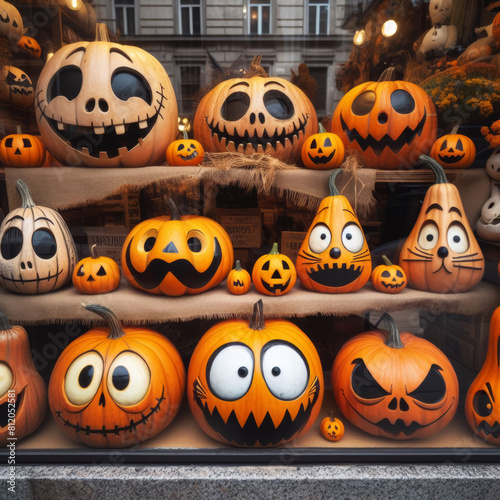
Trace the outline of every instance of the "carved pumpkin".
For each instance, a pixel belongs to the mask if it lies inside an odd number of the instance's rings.
[[[485,202],[481,209],[481,216],[475,225],[475,230],[478,236],[488,241],[500,241],[500,163],[500,147],[496,147],[486,161],[486,171],[491,178],[490,183],[491,188],[490,192],[490,196]]]
[[[17,44],[23,35],[24,30],[24,26],[21,14],[15,6],[3,0],[0,0],[0,35],[2,35],[9,39],[12,44]]]
[[[329,412],[331,413],[321,421],[320,428],[321,435],[326,439],[334,442],[339,441],[343,437],[345,432],[345,428],[343,422],[339,419],[335,417],[333,412]]]
[[[307,137],[317,132],[317,119],[314,107],[302,90],[283,78],[269,77],[260,66],[260,56],[255,56],[251,67],[256,71],[247,72],[247,77],[230,79],[220,83],[203,97],[197,109],[193,122],[194,136],[207,152],[238,152],[250,155],[254,153],[264,153],[284,161],[294,161],[299,158],[302,146]]]
[[[418,163],[418,156],[423,153],[428,153],[437,136],[437,116],[435,107],[430,97],[421,87],[406,81],[380,81],[378,82],[366,82],[349,91],[340,101],[333,115],[332,124],[332,131],[340,137],[346,148],[354,150],[369,168],[388,169],[407,168]]]
[[[443,168],[432,158],[422,155],[420,160],[432,169],[436,176],[436,183],[429,188],[425,196],[417,220],[400,253],[399,264],[406,274],[411,287],[421,290],[439,293],[456,292],[464,292],[473,288],[483,277],[485,266],[484,257],[466,217],[465,211],[457,187],[447,182]]]
[[[33,363],[27,332],[23,327],[10,325],[5,315],[0,312],[0,412],[0,447],[4,447],[9,443],[8,438],[14,438],[19,440],[33,432],[43,421],[47,408],[47,388],[45,382],[37,371]],[[12,412],[14,421],[9,421],[9,408],[16,409]]]
[[[54,367],[49,384],[49,405],[56,423],[71,439],[95,447],[128,447],[151,438],[168,426],[178,412],[185,388],[185,372],[181,357],[172,343],[160,333],[145,327],[122,327],[115,315],[107,307],[89,304],[86,308],[104,318],[107,326],[93,328],[69,344],[60,355]]]
[[[0,69],[0,82],[5,82],[6,83],[0,86],[0,101],[14,107],[27,108],[33,104],[35,94],[33,84],[28,75],[22,70],[13,66],[7,65]]]
[[[169,145],[166,152],[166,157],[168,165],[177,166],[192,166],[201,164],[204,157],[204,151],[202,145],[197,141],[193,139],[189,139],[187,132],[183,131],[183,139],[176,140]]]
[[[383,256],[384,264],[376,267],[371,274],[371,281],[375,290],[385,293],[394,294],[403,291],[407,284],[406,275],[401,267],[393,264],[391,262],[384,254]]]
[[[444,428],[452,419],[457,409],[459,396],[457,375],[447,357],[429,341],[406,332],[400,334],[394,321],[388,314],[382,316],[388,321],[389,331],[378,329],[362,333],[352,338],[342,346],[333,364],[331,375],[335,399],[344,416],[352,423],[370,434],[402,440],[428,437]]]
[[[46,154],[45,146],[39,138],[28,134],[23,134],[20,126],[17,126],[17,134],[11,134],[3,138],[0,144],[0,158],[5,167],[30,167],[28,168],[40,167],[45,162]]]
[[[474,163],[476,155],[476,148],[474,142],[468,137],[462,134],[458,134],[458,125],[448,134],[444,135],[436,140],[431,149],[430,156],[445,168],[466,168],[470,166]]]
[[[91,256],[83,259],[77,263],[73,272],[72,279],[73,284],[78,291],[85,294],[98,294],[107,293],[114,290],[118,287],[120,280],[120,269],[117,263],[111,258],[104,256],[98,256],[95,243],[91,248]]]
[[[356,291],[365,285],[370,277],[372,268],[370,251],[360,224],[347,198],[339,194],[335,184],[335,178],[343,170],[335,168],[329,178],[330,196],[323,199],[300,248],[296,262],[297,274],[303,286],[310,290],[326,293],[344,293]]]
[[[109,42],[106,25],[98,25],[96,42],[84,41],[66,45],[57,51],[44,67],[38,80],[36,94],[36,116],[42,139],[53,156],[63,164],[92,167],[136,167],[163,163],[167,147],[177,136],[177,107],[175,95],[168,75],[158,60],[141,48]]]
[[[330,169],[338,167],[343,163],[345,150],[341,139],[335,134],[327,132],[321,123],[319,123],[319,133],[311,135],[304,143],[302,147],[301,154],[302,161],[305,167],[312,169]]]
[[[306,433],[318,416],[324,393],[323,374],[320,359],[314,346],[304,333],[291,322],[277,319],[264,321],[262,300],[255,304],[252,322],[234,319],[219,323],[206,332],[193,352],[188,371],[188,399],[191,410],[197,422],[208,435],[217,441],[243,447],[260,447],[275,446],[297,438]]]
[[[38,42],[34,38],[27,36],[23,35],[19,41],[17,42],[17,46],[22,50],[27,53],[37,58],[40,58],[42,54],[42,50]]]
[[[237,260],[235,264],[235,268],[230,271],[227,278],[227,287],[229,292],[233,294],[238,295],[244,294],[249,291],[251,284],[251,277],[249,273],[244,269],[243,269],[239,260]]]
[[[34,203],[27,185],[20,178],[15,184],[21,198],[21,207],[13,210],[6,216],[0,227],[0,284],[12,291],[24,294],[33,294],[49,292],[58,289],[66,284],[71,278],[74,267],[77,261],[77,255],[74,241],[66,224],[58,212],[47,207],[38,206]]]
[[[208,218],[200,216],[181,216],[173,201],[169,201],[172,216],[162,216],[146,220],[135,226],[125,239],[121,259],[124,275],[133,286],[148,293],[175,296],[201,293],[220,284],[226,277],[232,266],[233,258],[233,249],[228,234],[219,224]]]

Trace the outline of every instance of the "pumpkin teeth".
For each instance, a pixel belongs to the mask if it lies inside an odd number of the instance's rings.
[[[344,262],[341,266],[335,263],[330,264],[326,263],[324,265],[318,264],[316,269],[312,267],[306,271],[311,280],[322,285],[335,288],[345,286],[356,281],[362,273],[364,267],[352,264],[348,267]]]
[[[498,439],[500,435],[500,424],[496,421],[492,426],[487,422],[484,419],[477,427],[479,432],[483,431],[482,432],[487,436],[491,435],[494,439]]]

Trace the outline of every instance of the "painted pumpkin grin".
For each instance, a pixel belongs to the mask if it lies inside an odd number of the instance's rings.
[[[196,151],[195,150],[192,154],[185,156],[184,156],[181,154],[179,154],[179,155],[183,161],[193,160],[194,159],[198,156],[198,152]]]
[[[391,283],[387,283],[383,281],[382,280],[382,284],[387,288],[396,289],[394,288],[399,288],[405,285],[405,282],[401,283],[395,283],[397,284]]]
[[[308,155],[309,157],[313,163],[318,164],[326,164],[330,161],[331,161],[334,156],[336,153],[336,148],[330,155],[326,156],[312,156],[309,152]],[[320,150],[319,153],[321,152]]]
[[[465,156],[465,154],[460,154],[444,156],[445,155],[438,154],[439,159],[444,162],[446,163],[453,164],[458,162],[462,160]]]
[[[317,269],[305,269],[310,279],[322,285],[332,287],[339,287],[347,285],[355,281],[363,272],[364,266],[356,266],[355,264],[351,264],[348,268],[345,262],[339,267],[337,263],[330,264],[326,263],[322,266],[318,264]]]
[[[33,279],[23,279],[21,274],[17,280],[13,275],[10,278],[1,274],[0,273],[0,278],[13,283],[20,283],[22,284],[34,282],[39,282],[47,280],[47,283],[49,283],[51,279],[56,279],[56,283],[57,282],[57,278],[64,270],[65,269],[61,269],[57,274],[51,275],[49,269],[49,273],[48,276],[44,277],[39,277],[37,274],[37,278]]]
[[[4,428],[9,424],[9,420],[8,411],[10,405],[8,401],[0,405],[0,428]],[[15,405],[16,409],[16,413],[20,413],[21,411],[24,393],[24,387],[18,394]]]
[[[500,425],[496,420],[492,427],[488,422],[484,421],[481,421],[479,425],[477,426],[478,432],[481,432],[487,436],[492,436],[495,440],[499,438],[500,434]]]
[[[386,147],[391,149],[394,154],[398,154],[404,146],[409,146],[414,140],[417,135],[421,136],[424,127],[426,122],[427,112],[425,109],[424,114],[421,120],[414,130],[407,126],[397,139],[393,139],[386,133],[379,141],[369,134],[365,139],[355,128],[349,129],[341,114],[340,118],[342,130],[347,134],[350,142],[356,141],[361,149],[365,152],[369,147],[378,157]]]
[[[278,291],[283,292],[287,289],[290,284],[290,282],[291,278],[289,278],[286,283],[281,283],[273,284],[267,283],[263,280],[261,280],[262,284],[263,285],[265,289],[274,294]]]

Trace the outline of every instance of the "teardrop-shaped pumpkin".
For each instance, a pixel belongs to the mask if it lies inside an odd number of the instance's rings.
[[[244,269],[243,269],[239,260],[237,260],[235,264],[235,268],[230,271],[228,275],[226,283],[229,292],[233,294],[238,295],[244,294],[249,291],[251,284],[251,277],[249,273]]]
[[[416,222],[400,253],[399,264],[407,275],[410,286],[420,290],[439,293],[456,292],[464,292],[473,288],[483,277],[485,266],[484,257],[467,219],[458,189],[448,181],[441,165],[427,155],[420,155],[421,161],[432,169],[436,176],[436,183],[429,188],[425,196]]]

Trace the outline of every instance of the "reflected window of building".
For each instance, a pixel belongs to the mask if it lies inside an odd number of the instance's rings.
[[[197,94],[201,87],[201,66],[197,65],[180,65],[180,82],[181,98],[178,102],[179,110],[179,114],[184,116],[191,117],[194,115]]]
[[[318,85],[315,96],[317,101],[313,103],[315,105],[318,117],[328,114],[327,100],[328,90],[328,67],[324,66],[309,66],[309,72],[310,76],[314,78]]]
[[[180,17],[181,35],[201,35],[201,0],[180,0]]]
[[[249,14],[249,33],[257,35],[268,34],[270,33],[271,25],[271,0],[249,0],[249,6],[248,10]]]
[[[309,0],[308,17],[308,23],[309,29],[308,33],[312,35],[323,35],[328,34],[329,16],[329,0]]]
[[[135,17],[136,13],[135,4],[135,0],[114,0],[115,12],[115,16],[117,25],[117,29],[121,34],[126,35],[132,35],[136,34],[136,24]]]

